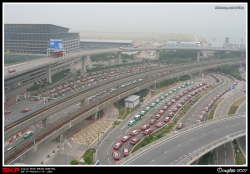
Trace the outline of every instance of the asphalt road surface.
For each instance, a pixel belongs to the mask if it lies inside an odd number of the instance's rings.
[[[184,132],[175,138],[166,141],[161,144],[156,146],[144,153],[135,158],[131,161],[126,164],[129,165],[178,165],[179,162],[188,155],[191,154],[198,149],[210,143],[233,133],[246,129],[245,117],[241,117],[235,119],[225,120],[221,122],[217,122],[213,124],[190,131]]]

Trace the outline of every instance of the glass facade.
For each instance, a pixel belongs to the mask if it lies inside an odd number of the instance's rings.
[[[69,28],[62,27],[50,24],[4,24],[4,53],[23,53],[28,54],[26,53],[37,54],[47,54],[46,48],[49,48],[49,39],[59,39],[63,40],[64,48],[66,52],[75,52],[80,50],[80,38],[79,33],[68,33]]]

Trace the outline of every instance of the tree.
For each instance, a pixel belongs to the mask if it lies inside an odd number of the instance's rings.
[[[73,159],[70,163],[70,165],[78,165],[78,161]]]
[[[87,155],[86,155],[83,157],[85,162],[89,165],[92,163],[92,159],[91,156]]]

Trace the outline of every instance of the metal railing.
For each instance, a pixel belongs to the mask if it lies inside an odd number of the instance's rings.
[[[184,158],[181,162],[178,163],[178,165],[189,165],[196,160],[205,154],[214,149],[232,140],[240,137],[246,135],[246,130],[244,130],[228,135],[225,137],[215,141],[195,151],[190,155],[189,156]]]

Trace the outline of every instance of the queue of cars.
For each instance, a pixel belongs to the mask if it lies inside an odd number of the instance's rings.
[[[8,73],[12,73],[17,71],[14,69],[10,69],[9,68]]]
[[[148,123],[145,124],[140,127],[142,129],[138,129],[132,130],[130,134],[123,137],[122,137],[121,141],[118,141],[114,147],[114,151],[122,147],[122,145],[120,142],[124,143],[130,140],[130,144],[133,145],[137,144],[140,140],[140,138],[136,135],[139,135],[141,131],[143,133],[142,134],[146,136],[152,133],[154,130],[152,126],[155,125],[156,128],[159,128],[165,125],[165,123],[168,123],[178,110],[180,108],[186,103],[183,99],[180,98],[184,97],[188,92],[197,91],[195,95],[207,88],[211,86],[205,82],[192,87],[194,88],[187,89],[178,95],[178,98],[175,97],[166,102],[166,104],[163,108],[159,110],[155,117],[155,118],[150,119]],[[174,92],[168,92],[167,95],[162,96],[154,102],[148,107],[147,107],[133,118],[133,119],[128,122],[129,127],[130,126],[134,125],[137,121],[141,120],[144,115],[159,103],[165,98],[171,95]],[[176,104],[168,115],[164,120],[157,122],[158,119],[163,115],[165,111],[171,107],[175,102]],[[178,129],[182,129],[183,127],[183,123],[178,123],[176,127]],[[126,148],[126,153],[127,153],[128,149],[127,148],[129,147],[124,147],[123,150],[123,155],[124,157],[128,155],[128,154],[125,154],[124,148]],[[186,84],[182,84],[182,88],[186,88]],[[188,100],[192,97],[190,94],[188,99],[186,95],[187,100]],[[169,106],[166,105],[169,103]],[[200,89],[201,87],[201,90],[197,90]],[[179,101],[178,103],[176,102]]]
[[[152,104],[148,107],[147,107],[143,110],[131,120],[128,122],[128,126],[130,126],[134,125],[137,121],[141,120],[142,117],[143,116],[153,108],[165,98],[166,98],[172,94],[174,92],[170,91],[169,92],[163,95],[158,99],[155,100],[155,102],[151,103]],[[174,99],[174,98],[165,106],[163,107],[155,117],[156,120],[159,119],[162,114],[167,110],[169,106],[171,106],[172,103],[176,102],[176,100],[181,99],[179,98],[185,94],[183,94],[181,95]],[[184,88],[187,86],[189,86],[193,84],[193,82],[186,82],[188,83],[184,83],[181,85],[183,89]],[[127,86],[125,85],[122,87],[124,88]],[[175,113],[178,109],[178,108],[174,109],[176,110]],[[182,88],[181,87],[179,87],[178,90]],[[143,79],[139,79],[139,81],[141,80]],[[140,115],[141,117],[139,117]]]
[[[227,88],[217,94],[213,99],[214,100],[211,100],[203,110],[203,112],[202,110],[199,116],[198,115],[196,122],[195,120],[195,124],[198,124],[205,119],[206,116],[214,103],[223,95],[231,89],[230,87]]]

